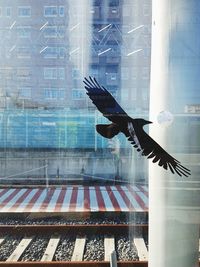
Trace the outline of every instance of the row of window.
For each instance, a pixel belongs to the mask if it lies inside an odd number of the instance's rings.
[[[65,80],[65,68],[63,67],[44,67],[43,71],[44,79],[57,80]],[[27,68],[20,68],[16,71],[18,72],[15,74],[19,79],[27,79],[27,80],[31,78],[31,69]],[[2,73],[4,72],[0,70],[0,79],[3,79],[3,75],[5,75],[5,77],[8,77],[8,74]]]
[[[66,90],[63,88],[45,88],[43,91],[43,93],[44,99],[49,100],[60,100],[65,99],[66,94],[65,96]],[[86,97],[85,90],[81,89],[72,89],[72,100],[78,100],[82,99]],[[31,88],[29,87],[21,87],[19,91],[19,97],[23,99],[30,99],[31,97]]]
[[[59,58],[65,58],[66,56],[66,48],[64,47],[56,47],[48,46],[41,52],[43,53],[43,57],[46,58],[54,58],[52,59]]]
[[[63,35],[65,30],[68,28],[65,26],[46,25],[44,28],[44,37],[59,37],[59,35]],[[31,26],[18,26],[17,29],[17,34],[19,38],[29,38],[31,37],[31,33],[32,31]],[[146,39],[150,38],[150,27],[148,26],[144,26],[141,31],[142,37],[143,38],[146,40]],[[100,38],[100,35],[99,30],[100,30],[107,26],[109,24],[105,24],[105,26],[99,25],[100,24],[95,25],[94,23],[93,27],[93,31],[96,36]],[[131,28],[130,29],[130,25],[127,25],[123,27],[123,33],[125,34],[129,32]],[[120,38],[117,35],[118,34],[115,29],[112,29],[112,34],[116,35],[117,38]],[[112,51],[116,51],[119,49],[116,47],[112,47]],[[103,38],[105,34],[106,33],[102,32],[103,35],[101,37]],[[109,39],[108,38],[107,43],[109,43]]]
[[[125,5],[123,7],[123,13],[124,17],[129,17],[133,16],[133,11],[135,15],[136,14],[137,14],[139,9],[138,8],[138,4],[133,2],[130,2],[132,3],[128,5],[127,3],[127,6],[125,2]],[[143,15],[146,16],[150,16],[151,12],[151,9],[150,0],[149,3],[145,4],[142,5]]]
[[[66,26],[62,25],[61,26],[57,26],[53,25],[54,26],[46,26],[42,28],[44,28],[43,33],[45,38],[63,38],[66,32]],[[17,29],[17,36],[20,38],[30,38],[33,31],[31,28],[31,26],[18,26]],[[11,32],[6,30],[7,38],[11,38]]]
[[[65,79],[64,73],[65,75],[65,70],[64,68],[60,68],[48,67],[49,68],[44,68],[44,78],[47,79]],[[122,80],[129,80],[130,78],[131,75],[133,79],[137,79],[137,72],[130,72],[129,68],[125,67],[122,67],[121,70],[122,70],[121,77]],[[116,81],[118,80],[118,73],[106,73],[106,76],[107,80]],[[142,69],[142,75],[143,79],[149,79],[149,74],[150,76],[149,70],[150,69],[146,67]],[[80,77],[79,73],[77,69],[73,69],[75,70],[72,70],[72,77],[75,79],[79,79]],[[93,77],[94,75],[97,79],[98,73],[91,72]]]
[[[65,7],[63,6],[44,6],[44,12],[43,10],[44,17],[54,17],[58,16],[60,17],[64,17],[65,13]],[[19,6],[18,9],[18,16],[21,17],[31,17],[31,6]],[[12,15],[12,7],[3,7],[5,8],[0,7],[0,17],[3,16],[7,17],[11,17]]]
[[[65,68],[63,67],[44,67],[43,74],[44,72],[44,79],[52,79],[65,80]],[[124,80],[137,79],[138,75],[138,72],[137,68],[135,68],[121,67],[121,80]],[[16,74],[19,79],[30,79],[31,77],[31,69],[29,68],[19,68]],[[108,80],[113,81],[117,81],[119,76],[118,72],[106,72],[105,74],[107,82]],[[144,80],[148,80],[150,76],[150,71],[148,67],[143,67],[139,76],[141,79],[141,73]],[[77,68],[73,68],[72,71],[72,78],[76,80],[81,78],[80,70]],[[98,69],[95,69],[91,68],[90,72],[89,70],[89,75],[98,79]],[[0,73],[0,78],[1,76],[1,71]]]
[[[127,67],[121,67],[121,79],[124,80],[128,80],[132,78],[133,79],[137,79],[138,73],[138,68],[136,67],[129,68]],[[141,78],[141,75],[143,79],[149,79],[150,75],[150,69],[147,67],[143,67],[141,70],[141,74],[139,75]]]
[[[66,30],[66,26],[45,26],[44,33],[44,37],[47,38],[63,38],[65,34]]]
[[[65,11],[64,6],[45,6],[44,9],[44,16],[47,17],[54,17],[58,16],[63,17],[65,15]]]
[[[44,33],[44,37],[47,38],[63,38],[65,34],[66,30],[66,27],[64,26],[45,26]],[[17,36],[20,38],[31,38],[31,34],[32,30],[31,31],[31,26],[18,26],[17,29]]]
[[[65,98],[65,89],[63,88],[45,88],[43,92],[44,96],[44,99],[54,99],[61,100]],[[21,87],[19,91],[19,97],[23,99],[30,99],[31,97],[31,88],[29,87]]]
[[[65,78],[65,68],[61,67],[45,67],[44,70],[44,79],[55,79],[64,80]]]
[[[55,46],[47,46],[42,48],[37,52],[40,53],[43,58],[54,59],[62,59],[66,57],[66,48],[62,46],[59,47]],[[12,55],[13,58],[13,54],[16,50],[16,54],[17,58],[31,58],[32,54],[34,53],[30,47],[21,46],[16,48],[15,44],[14,46],[8,47],[6,49],[6,56],[9,57]]]
[[[50,46],[42,47],[38,49],[36,47],[33,49],[30,47],[16,47],[16,45],[14,45],[9,47],[8,46],[5,48],[6,50],[5,54],[4,51],[0,49],[0,57],[8,57],[6,58],[16,57],[20,59],[29,59],[34,56],[39,56],[39,55],[45,59],[63,59],[68,57],[73,60],[72,54],[64,47],[58,47]],[[120,57],[107,55],[108,56],[103,58],[105,59],[108,64],[113,64],[111,65],[118,63],[120,64]],[[149,52],[145,49],[139,53],[142,55],[140,57],[142,61],[148,60],[150,55],[149,56],[150,52],[149,53],[145,53],[145,52]],[[100,56],[96,55],[96,58],[94,54],[93,54],[91,58],[91,63],[94,62],[92,63],[98,64],[101,58]],[[127,56],[127,52],[126,55],[124,56]],[[129,78],[124,78],[127,79]]]
[[[150,4],[142,4],[142,14],[141,12],[136,6],[135,4],[135,7],[131,1],[131,3],[130,5],[123,5],[123,9],[122,7],[109,7],[108,10],[108,19],[120,19],[121,15],[127,19],[132,17],[134,13],[134,15],[141,15],[146,16],[144,17],[150,16],[150,12],[151,8]],[[100,7],[102,6],[93,6],[89,12],[93,14],[93,18],[98,20],[101,19],[102,15],[104,14],[104,10]],[[126,4],[126,2],[124,3]]]
[[[133,101],[137,101],[138,103],[138,94],[137,89],[138,88],[134,87],[132,88],[130,89],[132,90],[125,89],[127,90],[123,90],[123,93],[121,99],[122,102],[129,102],[130,100]],[[140,101],[142,101],[142,102],[147,104],[149,100],[148,91],[148,89],[146,88],[141,88],[140,91]]]
[[[45,38],[63,38],[66,32],[66,26],[57,26],[53,25],[55,26],[45,26],[43,32]],[[32,32],[31,26],[18,26],[17,29],[17,36],[20,38],[30,38],[33,31]],[[5,34],[7,34],[7,38],[11,38],[11,32],[10,31]],[[8,35],[9,33],[10,35]]]
[[[43,91],[43,99],[50,100],[64,100],[66,97],[66,89],[64,88],[58,88],[55,87],[51,88],[44,88]],[[135,87],[134,87],[130,89],[126,88],[123,88],[122,101],[128,101],[131,97],[131,99],[136,101],[138,99],[137,95],[139,90]],[[86,98],[86,94],[84,89],[80,88],[80,89],[75,88],[71,90],[71,94],[72,100],[82,100]],[[19,90],[19,98],[24,99],[31,99],[32,97],[32,88],[30,87],[21,87]],[[144,101],[148,102],[148,88],[142,88],[140,91],[140,98]]]
[[[63,6],[44,6],[43,13],[44,17],[64,17],[65,15],[65,7]],[[31,6],[19,6],[18,9],[18,16],[21,17],[31,17]],[[0,7],[0,16],[11,17],[12,15],[12,7],[6,7],[4,8]],[[113,16],[119,16],[119,7],[115,6],[114,6],[110,8],[110,15]],[[128,5],[126,6],[124,6],[123,12],[124,16],[130,16],[132,11],[132,8]],[[144,16],[149,16],[150,14],[150,6],[148,5],[143,5],[143,12]],[[99,8],[101,7],[94,6],[91,10],[90,12],[97,15],[99,18]]]

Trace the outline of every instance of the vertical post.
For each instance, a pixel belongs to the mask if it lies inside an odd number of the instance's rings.
[[[5,167],[4,175],[6,178],[7,174],[7,150],[8,136],[7,138],[8,131],[7,126],[8,128],[8,115],[9,117],[8,113],[9,114],[7,109],[5,110],[4,108],[3,119],[3,129],[4,145],[4,152],[5,162],[4,169]]]
[[[185,0],[152,0],[152,45],[151,68],[150,103],[150,120],[155,122],[150,128],[150,135],[165,149],[170,152],[166,136],[167,132],[167,128],[160,126],[156,121],[158,114],[164,110],[170,111],[173,113],[183,111],[182,103],[187,103],[186,90],[195,90],[192,76],[188,73],[188,63],[190,64],[189,69],[196,72],[200,65],[195,63],[195,58],[192,54],[198,53],[199,48],[192,43],[194,39],[194,31],[197,39],[199,26],[198,23],[190,25],[192,21],[199,21],[197,9],[200,7],[198,1],[194,0],[189,1]],[[149,267],[172,267],[176,266],[187,267],[194,267],[198,266],[198,235],[199,237],[197,211],[191,209],[199,199],[194,194],[193,185],[185,178],[174,175],[155,164],[149,162]],[[180,89],[182,98],[180,104],[179,95]],[[181,131],[186,129],[178,129],[182,139]],[[174,138],[173,132],[168,140]],[[184,84],[191,85],[190,88]],[[192,175],[189,180],[194,179]],[[189,153],[187,156],[189,161]]]
[[[26,110],[25,113],[26,111],[25,116],[25,126],[26,132],[25,130],[26,138],[25,136],[26,140],[26,149],[28,146],[28,119],[27,108]]]
[[[94,141],[95,145],[94,143],[95,151],[97,151],[97,134],[95,127],[94,129]],[[98,123],[98,117],[97,119],[98,114],[96,110],[95,109],[94,117],[95,115],[94,120],[94,124],[96,128],[97,121]]]
[[[160,111],[167,110],[167,99],[166,95],[168,86],[168,60],[169,40],[169,36],[166,23],[168,22],[168,16],[169,4],[168,0],[152,0],[152,45],[151,58],[152,58],[151,67],[150,102],[150,120],[155,123],[150,128],[150,134],[161,146],[166,147],[164,129],[159,127],[156,123],[156,118]],[[164,189],[164,180],[168,180],[167,173],[156,165],[150,162],[149,165],[149,267],[159,267],[164,266],[165,250],[165,225],[166,215],[165,211],[166,201],[166,193]]]
[[[116,251],[115,250],[111,252],[113,253],[110,254],[110,267],[117,267],[117,260]]]
[[[45,173],[46,187],[46,194],[48,194],[49,183],[48,174],[48,168],[47,170],[48,166],[48,161],[49,160],[45,159]]]
[[[57,168],[57,173],[56,178],[59,179],[60,178],[59,169],[59,165]]]

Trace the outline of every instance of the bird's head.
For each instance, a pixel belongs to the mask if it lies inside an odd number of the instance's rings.
[[[139,126],[143,126],[147,124],[151,124],[153,122],[149,121],[148,121],[144,119],[134,119],[134,120],[138,125]]]

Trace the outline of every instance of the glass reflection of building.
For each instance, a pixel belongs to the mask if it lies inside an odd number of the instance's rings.
[[[83,65],[74,64],[73,57],[80,57],[80,48],[86,51],[87,47],[81,47],[78,35],[80,28],[86,25],[81,25],[80,8],[88,1],[74,2],[64,0],[52,1],[28,1],[25,6],[24,1],[3,1],[0,6],[1,12],[1,66],[1,90],[2,96],[1,107],[5,107],[5,103],[11,107],[35,108],[40,107],[53,108],[57,107],[70,108],[85,108],[87,100],[82,83]],[[125,88],[122,98],[132,100],[132,106],[148,110],[148,105],[150,42],[151,6],[149,1],[122,1],[118,0],[106,1],[100,1],[94,0],[91,5],[88,4],[87,16],[91,18],[92,33],[87,35],[86,44],[90,49],[89,69],[84,73],[97,77],[99,81],[120,99],[121,80],[125,82],[132,79],[134,88]],[[125,63],[121,64],[121,57],[135,57],[132,69]],[[138,60],[136,53],[140,54],[138,67]],[[73,46],[71,43],[73,38]]]
[[[67,17],[66,15],[67,5],[65,1],[60,1],[59,5],[53,5],[47,2],[35,1],[27,1],[26,4],[22,1],[3,1],[1,8],[1,25],[3,26],[1,32],[1,75],[2,91],[7,103],[7,107],[22,108],[54,107],[65,104],[67,98],[66,93],[66,84],[68,84],[68,76],[66,76],[68,65],[66,63],[68,55],[67,45]]]
[[[64,0],[56,1],[47,0],[43,1],[16,1],[2,1],[0,8],[1,14],[1,38],[0,55],[1,97],[0,106],[3,112],[1,139],[1,146],[6,155],[12,158],[13,154],[8,154],[8,149],[24,149],[29,152],[29,157],[34,156],[34,149],[59,149],[60,158],[62,149],[84,150],[95,151],[110,147],[109,143],[95,133],[94,126],[95,122],[103,119],[96,113],[95,108],[86,95],[83,84],[83,77],[89,75],[93,76],[113,94],[127,111],[136,115],[148,116],[149,83],[150,43],[151,13],[151,3],[147,1],[118,0],[102,1],[68,1]],[[11,174],[16,172],[15,168],[9,170],[8,165],[5,165],[5,170]],[[52,173],[56,173],[58,164],[56,162]],[[86,165],[79,163],[77,168],[82,169]],[[84,151],[80,157],[87,157]],[[122,137],[122,147],[126,147]],[[86,117],[80,117],[81,113]],[[44,158],[50,157],[45,154]],[[123,155],[127,156],[127,151]]]
[[[86,1],[68,1],[64,0],[56,1],[26,1],[28,2],[9,0],[11,1],[2,1],[0,8],[0,19],[1,23],[0,38],[0,107],[3,112],[1,122],[1,147],[4,151],[10,148],[25,149],[81,149],[95,151],[109,148],[114,145],[95,133],[94,124],[103,119],[85,93],[82,77],[90,75],[94,77],[112,93],[127,112],[135,117],[148,117],[149,101],[150,44],[151,32],[151,2],[146,0],[138,1],[134,0]],[[198,140],[199,126],[198,118],[199,108],[199,100],[196,89],[187,91],[187,105],[179,105],[174,108],[176,122],[168,130],[183,124],[192,129],[194,138],[190,139],[190,144],[185,144],[184,139],[176,138],[176,145],[170,141],[170,150],[174,153],[188,151],[192,153],[198,153],[200,144]],[[146,160],[140,158],[137,154],[133,152],[135,173],[143,172],[136,176],[142,178],[144,174],[142,165],[147,164]],[[122,137],[121,147],[126,149],[125,138]],[[186,46],[186,53],[192,53]],[[184,98],[180,90],[180,99]],[[127,157],[127,150],[123,155]],[[180,41],[180,46],[184,45]]]

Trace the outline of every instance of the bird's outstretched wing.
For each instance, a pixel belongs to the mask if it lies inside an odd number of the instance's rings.
[[[142,133],[141,131],[139,135],[137,135],[133,127],[131,121],[128,125],[128,130],[125,134],[128,138],[128,139],[135,148],[140,152],[142,156],[147,156],[147,158],[152,158],[153,163],[159,162],[157,164],[167,170],[169,169],[174,175],[175,171],[179,176],[184,176],[188,177],[191,174],[189,169],[181,165],[181,163],[169,154],[154,140],[142,129]]]
[[[158,162],[158,165],[162,167],[167,170],[169,169],[174,175],[175,171],[179,176],[184,176],[188,177],[190,174],[190,170],[185,167],[181,165],[181,163],[170,155],[155,141],[141,128],[143,127],[138,127],[135,130],[131,121],[132,120],[124,110],[120,106],[111,94],[104,87],[99,85],[95,78],[88,77],[89,79],[85,78],[84,82],[85,84],[85,89],[87,90],[87,94],[100,112],[108,119],[114,123],[107,125],[97,125],[97,130],[103,137],[111,138],[119,132],[122,131],[126,136],[133,146],[140,152],[142,156],[147,156],[147,158],[152,158],[154,163]],[[124,125],[129,124],[125,128],[128,128],[124,130]],[[121,124],[123,127],[120,128]]]
[[[113,122],[117,122],[116,121],[117,116],[128,116],[127,114],[121,107],[114,98],[107,90],[105,87],[99,85],[95,78],[93,78],[89,77],[89,79],[85,78],[83,82],[85,83],[85,89],[87,90],[87,94],[100,112],[108,119]]]

